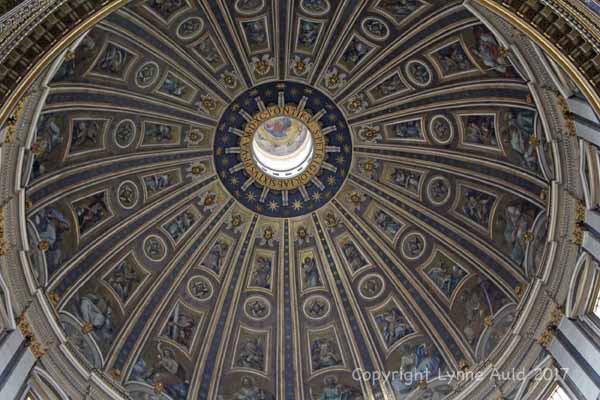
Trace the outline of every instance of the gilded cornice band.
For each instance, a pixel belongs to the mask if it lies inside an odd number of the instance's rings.
[[[0,109],[0,121],[5,121],[9,114],[41,71],[49,65],[52,60],[82,33],[89,29],[106,16],[128,2],[128,0],[99,1],[83,0],[77,0],[60,3],[52,12],[47,12],[50,8],[46,2],[38,2],[39,18],[24,19],[18,36],[10,35],[0,42],[0,101],[3,105]]]
[[[555,1],[541,0],[536,1],[514,0],[475,0],[475,1],[508,20],[516,27],[527,34],[550,54],[566,70],[581,89],[597,112],[600,113],[600,52],[598,48],[598,32],[590,32],[587,27],[592,23],[581,23],[583,16],[574,14],[572,8],[558,6]],[[569,0],[564,2],[565,6],[570,4]]]

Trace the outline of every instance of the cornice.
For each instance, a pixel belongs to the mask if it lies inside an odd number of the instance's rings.
[[[0,111],[0,120],[4,120],[7,115],[6,109],[14,107],[16,101],[43,65],[47,65],[55,54],[61,50],[78,35],[112,11],[126,4],[129,0],[109,0],[99,1],[83,0],[75,4],[61,0],[31,0],[22,3],[0,19],[0,97],[4,105]],[[596,108],[600,109],[600,30],[595,20],[596,16],[576,1],[536,0],[531,1],[519,0],[474,0],[480,4],[506,18],[520,29],[528,33],[541,45],[551,52],[566,69],[572,73],[584,91]]]
[[[80,0],[76,1],[55,1],[50,4],[41,1],[34,7],[30,18],[25,18],[23,13],[22,19],[18,19],[19,10],[24,10],[34,2],[23,3],[15,10],[11,11],[15,19],[9,24],[15,29],[7,28],[6,33],[0,36],[0,102],[2,106],[0,110],[0,121],[5,121],[8,116],[32,83],[53,60],[62,51],[80,35],[89,29],[110,13],[128,2],[129,0]],[[3,19],[1,23],[9,23]]]
[[[584,3],[584,1],[580,0],[576,1],[566,0],[556,1],[558,0],[542,0],[540,1],[550,7],[558,13],[565,16],[577,30],[581,31],[582,34],[589,35],[591,39],[595,44],[596,49],[600,49],[600,25],[598,21],[600,16],[591,11]]]
[[[588,26],[593,24],[589,15],[585,21],[582,13],[576,13],[570,1],[538,0],[473,0],[477,3],[487,8],[496,14],[506,19],[519,30],[526,34],[547,52],[569,75],[577,84],[596,111],[600,114],[600,43],[597,28],[592,31]]]
[[[26,1],[21,1],[19,5],[11,9],[0,17],[0,48],[3,48],[2,54],[8,46],[8,43],[12,40],[13,43],[19,40],[14,40],[17,34],[32,28],[36,26],[35,22],[40,20],[41,16],[47,13],[52,13],[56,7],[65,2],[67,0],[28,0]]]

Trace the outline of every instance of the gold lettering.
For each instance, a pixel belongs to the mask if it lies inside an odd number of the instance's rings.
[[[247,173],[256,180],[258,184],[277,190],[293,189],[309,182],[311,178],[317,174],[320,169],[321,164],[325,157],[325,140],[321,131],[321,127],[318,121],[314,121],[309,113],[305,111],[300,111],[296,106],[288,105],[282,107],[274,105],[254,115],[253,119],[245,124],[243,128],[244,133],[238,142],[241,148],[240,157],[242,163]],[[292,117],[305,124],[312,134],[314,143],[314,153],[313,160],[304,172],[299,176],[289,179],[280,179],[271,177],[264,173],[256,166],[252,156],[251,149],[252,139],[257,129],[267,120],[277,116],[287,116]]]

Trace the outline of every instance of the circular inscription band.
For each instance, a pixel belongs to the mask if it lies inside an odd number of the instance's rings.
[[[242,205],[254,212],[271,217],[285,218],[305,215],[319,209],[336,196],[345,182],[352,165],[352,139],[345,115],[331,99],[317,89],[297,82],[281,81],[264,83],[244,91],[225,109],[218,123],[213,145],[215,170],[224,188]]]
[[[292,105],[281,106],[272,106],[256,114],[251,121],[246,124],[243,130],[243,135],[240,140],[240,158],[244,166],[245,172],[259,184],[275,190],[289,190],[294,189],[306,184],[319,172],[322,163],[325,158],[325,141],[319,122],[314,120],[311,114]],[[252,146],[256,134],[263,124],[278,117],[289,117],[294,119],[305,125],[310,135],[312,135],[312,158],[310,162],[299,175],[289,178],[272,176],[258,166],[255,157]]]

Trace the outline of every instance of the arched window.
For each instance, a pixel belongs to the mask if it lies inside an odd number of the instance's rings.
[[[0,338],[6,333],[16,328],[14,320],[15,320],[13,313],[12,306],[10,299],[8,287],[0,274]]]
[[[600,273],[597,262],[593,261],[592,266],[594,271],[591,296],[588,305],[587,313],[593,316],[592,320],[595,320],[595,325],[600,326]]]
[[[575,400],[574,396],[569,395],[567,391],[559,384],[557,384],[555,388],[552,391],[550,395],[547,399],[548,400]]]
[[[30,375],[24,395],[19,400],[67,400],[70,398],[66,393],[52,377],[48,372],[36,365]]]
[[[599,318],[600,318],[600,293],[597,293],[597,294],[595,302],[593,309],[593,313]]]

